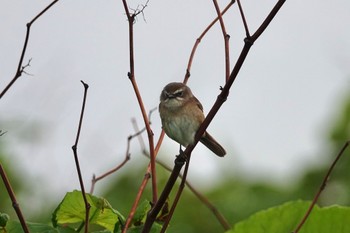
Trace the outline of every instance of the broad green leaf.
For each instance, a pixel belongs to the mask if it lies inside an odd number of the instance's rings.
[[[275,233],[286,232],[288,233],[293,231],[304,215],[310,204],[310,202],[298,201],[293,202],[288,202],[282,205],[258,212],[247,219],[240,222],[235,225],[232,230],[231,230],[226,233]],[[332,232],[341,233],[350,233],[350,207],[334,206],[321,208],[317,206],[315,206],[312,212],[302,228],[299,232],[302,233],[328,233]]]
[[[143,226],[144,225],[139,225],[141,226],[136,226],[129,228],[127,232],[130,233],[138,233],[142,232]],[[159,233],[162,227],[163,226],[155,222],[152,226],[150,232],[151,233]]]
[[[66,194],[64,198],[53,214],[52,218],[52,222],[54,226],[68,224],[81,223],[85,221],[85,206],[82,194],[80,191],[74,191]],[[97,197],[89,194],[86,194],[87,201],[91,206],[89,214],[89,224],[95,224],[101,226],[112,232],[115,226],[120,220],[125,221],[123,216],[117,211],[113,209],[106,199]]]
[[[150,203],[148,200],[144,200],[137,208],[132,222],[134,225],[138,225],[142,224],[143,221],[147,213],[151,208]]]

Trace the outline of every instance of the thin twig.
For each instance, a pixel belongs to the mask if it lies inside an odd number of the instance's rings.
[[[308,218],[312,211],[320,196],[322,192],[325,188],[332,172],[335,166],[341,157],[344,153],[345,149],[346,150],[350,143],[350,141],[347,141],[341,149],[337,156],[331,165],[323,179],[323,180],[319,188],[319,189],[315,195],[308,209],[305,214],[296,228],[293,232],[294,233],[298,233]]]
[[[143,129],[138,132],[135,133],[135,134],[128,136],[127,141],[127,148],[125,153],[125,157],[123,161],[118,165],[114,168],[97,177],[94,176],[96,175],[93,175],[91,191],[89,192],[91,193],[93,192],[95,183],[100,180],[112,174],[117,171],[127,163],[130,159],[130,148],[131,140],[135,137],[141,134],[146,130],[144,129]]]
[[[136,212],[137,207],[141,199],[141,197],[151,176],[151,164],[149,164],[147,168],[146,172],[140,186],[133,204],[126,221],[122,232],[126,232],[129,226],[130,225],[134,215]],[[158,153],[159,149],[164,137],[164,132],[162,132],[159,137],[157,144],[155,148],[155,157]],[[155,108],[149,112],[149,117],[147,118],[151,119],[151,114],[157,109]],[[132,123],[134,126],[136,121],[135,118],[132,118]],[[144,128],[144,129],[138,130],[135,132],[141,132],[146,129]],[[139,141],[141,137],[142,138],[139,133]],[[142,140],[143,146],[144,149],[145,147],[143,142]]]
[[[250,34],[247,22],[246,21],[246,20],[243,9],[241,5],[240,0],[237,0],[238,5],[240,13],[242,19],[246,34],[246,37],[250,37]]]
[[[128,138],[127,152],[126,152],[124,160],[118,165],[114,168],[97,177],[93,173],[93,177],[91,181],[91,186],[90,193],[91,195],[94,191],[95,184],[100,180],[114,173],[124,166],[130,159],[129,146],[131,138]]]
[[[190,162],[191,154],[187,155],[186,164],[180,185],[170,210],[168,214],[160,232],[161,233],[165,233],[166,230],[169,224],[174,212],[179,200],[186,183],[187,176]]]
[[[134,68],[135,67],[134,60],[134,40],[133,25],[135,18],[140,11],[135,12],[131,15],[126,1],[127,0],[122,0],[124,8],[126,14],[128,19],[129,31],[129,56],[130,70],[128,76],[132,84],[136,97],[138,101],[141,112],[147,132],[150,152],[151,156],[151,169],[152,191],[152,202],[154,203],[158,200],[158,195],[156,177],[155,157],[154,146],[154,141],[152,129],[151,129],[147,115],[140,92],[138,86],[136,82]],[[143,11],[147,5],[142,8],[142,12]],[[125,228],[125,233],[127,230]]]
[[[0,130],[0,136],[2,136],[8,132],[6,131]]]
[[[217,0],[213,0],[216,12],[217,12],[220,24],[221,29],[223,34],[224,39],[225,55],[225,79],[226,81],[229,79],[230,71],[230,65],[229,46],[229,40],[230,36],[227,34],[223,18],[222,19],[222,14],[218,5]]]
[[[91,185],[90,194],[92,194],[94,190],[95,184],[95,183],[104,178],[112,174],[117,171],[125,165],[130,159],[130,148],[131,140],[136,137],[141,138],[137,136],[140,136],[145,130],[146,132],[146,128],[143,128],[135,133],[135,134],[128,136],[127,141],[127,147],[124,160],[118,165],[114,168],[97,177],[96,177],[94,173],[91,183],[92,183]],[[149,112],[148,118],[151,119],[151,114],[157,109],[155,108]],[[136,120],[133,117],[132,122]],[[149,122],[150,124],[152,123],[150,122]]]
[[[149,212],[147,216],[146,221],[142,230],[142,233],[146,233],[150,232],[152,226],[159,212],[160,212],[164,205],[176,181],[182,168],[186,161],[189,155],[184,153],[187,153],[185,152],[181,152],[176,158],[174,164],[175,164],[172,172],[158,200]]]
[[[40,17],[50,8],[57,2],[60,0],[55,0],[36,16],[26,25],[27,29],[24,45],[22,51],[18,65],[16,72],[13,78],[10,82],[0,94],[0,100],[4,95],[11,87],[22,74],[24,72],[26,72],[24,70],[29,63],[25,66],[21,65],[23,64],[23,60],[25,55],[29,39],[30,31],[30,29],[33,23]],[[29,61],[30,62],[31,58]]]
[[[0,162],[0,174],[2,178],[4,184],[11,200],[12,201],[12,205],[20,221],[22,228],[25,233],[29,233],[29,230],[24,218],[24,217],[19,206],[19,204],[16,199],[15,194],[11,186],[9,179],[8,179],[5,171]]]
[[[77,152],[77,148],[80,136],[81,129],[84,113],[86,100],[88,87],[89,87],[88,84],[87,84],[82,81],[81,82],[84,87],[84,94],[82,106],[79,123],[75,142],[73,146],[72,147],[73,152],[77,171],[80,185],[81,186],[82,194],[85,206],[86,211],[85,216],[85,227],[84,232],[86,233],[88,232],[89,218],[89,213],[91,206],[87,200],[83,181]]]
[[[133,14],[136,20],[138,18],[136,17],[140,14],[142,14],[143,18],[143,19],[146,23],[145,15],[144,17],[144,11],[147,6],[148,6],[149,0],[147,0],[145,4],[141,4],[141,9],[139,9],[139,4],[136,9],[133,9],[129,7],[132,11],[133,10],[132,16]]]
[[[151,177],[151,164],[149,164],[148,167],[138,191],[135,199],[126,221],[125,225],[123,229],[123,233],[126,232],[126,231],[131,223],[131,222],[136,211],[138,205],[140,201],[142,195],[148,182],[148,181]],[[164,136],[164,132],[162,132],[159,137],[157,144],[155,148],[155,155],[157,155],[161,144],[163,140]]]
[[[219,17],[216,17],[205,29],[202,33],[196,40],[191,52],[188,63],[184,80],[183,82],[186,84],[190,76],[191,72],[190,72],[194,56],[197,48],[199,44],[203,38],[206,34],[211,28],[219,19]],[[224,15],[227,11],[234,3],[234,1],[230,1],[230,2],[225,8],[222,12],[221,15]]]

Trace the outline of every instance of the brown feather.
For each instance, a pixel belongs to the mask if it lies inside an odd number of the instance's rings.
[[[206,131],[205,133],[200,140],[201,144],[202,143],[209,149],[214,153],[219,156],[222,157],[226,155],[226,152],[224,148],[208,133]]]

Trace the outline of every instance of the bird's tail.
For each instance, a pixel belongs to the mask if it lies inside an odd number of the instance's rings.
[[[226,154],[226,152],[224,148],[208,133],[206,131],[205,134],[201,137],[200,142],[202,143],[214,153],[219,156],[222,157]]]

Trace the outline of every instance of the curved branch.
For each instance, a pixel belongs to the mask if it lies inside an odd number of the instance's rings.
[[[315,204],[316,204],[320,195],[325,188],[327,183],[334,168],[338,161],[344,153],[345,149],[346,150],[350,143],[350,140],[343,145],[343,146],[335,159],[328,170],[319,188],[319,189],[315,195],[308,209],[305,214],[296,228],[293,232],[294,233],[298,233],[311,213]]]

